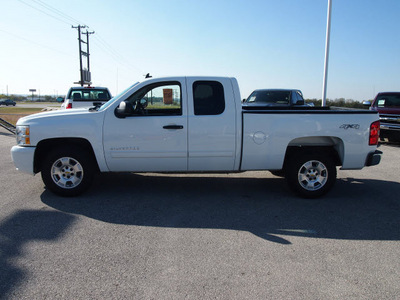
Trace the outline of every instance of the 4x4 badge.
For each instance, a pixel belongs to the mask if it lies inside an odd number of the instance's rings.
[[[356,129],[356,130],[360,128],[360,125],[358,124],[344,124],[339,127],[339,128],[347,130],[348,129]]]

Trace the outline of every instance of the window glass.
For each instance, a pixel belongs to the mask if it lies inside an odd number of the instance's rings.
[[[75,100],[76,101],[83,101],[102,100],[107,101],[111,98],[107,90],[101,89],[84,89],[80,90],[74,89],[76,90],[72,90],[71,95],[67,98]]]
[[[298,91],[296,91],[294,92],[295,96],[294,104],[302,105],[304,104],[304,100],[301,93]]]
[[[400,94],[396,94],[392,93],[393,94],[385,94],[379,95],[377,100],[378,106],[379,107],[400,107]]]
[[[141,89],[129,97],[127,101],[132,109],[132,115],[182,115],[181,98],[181,87],[179,82],[165,82],[163,83],[151,84]]]
[[[222,84],[216,81],[197,81],[193,83],[194,110],[194,115],[216,115],[224,113],[225,107],[224,90]]]
[[[290,91],[280,90],[255,90],[249,97],[246,101],[246,103],[256,103],[262,105],[266,104],[271,105],[289,104],[290,96],[291,92]]]

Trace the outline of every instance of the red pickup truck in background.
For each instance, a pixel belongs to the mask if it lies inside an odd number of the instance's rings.
[[[400,92],[382,92],[377,94],[371,105],[371,103],[367,101],[363,104],[370,106],[370,110],[377,111],[379,112],[380,120],[380,135],[381,139],[387,138],[391,142],[400,142]]]

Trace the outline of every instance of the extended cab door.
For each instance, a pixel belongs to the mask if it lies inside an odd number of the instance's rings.
[[[105,160],[110,171],[187,171],[187,131],[186,84],[184,79],[161,81],[150,81],[127,98],[126,103],[133,112],[124,118],[120,118],[116,116],[113,109],[107,109],[103,128]]]
[[[188,107],[188,171],[231,171],[237,168],[238,158],[240,150],[238,144],[238,135],[241,129],[237,128],[238,123],[235,98],[231,80],[227,78],[208,79],[194,78],[187,77]]]

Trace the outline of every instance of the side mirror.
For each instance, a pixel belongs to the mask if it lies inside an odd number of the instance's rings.
[[[304,105],[305,104],[304,100],[299,100],[294,104],[297,105]]]
[[[122,101],[119,105],[115,110],[115,116],[118,118],[125,118],[125,117],[130,115],[133,113],[133,109],[130,104],[125,101]]]
[[[370,107],[371,106],[371,102],[369,101],[364,101],[362,102],[363,106]]]
[[[144,98],[140,100],[140,105],[143,107],[141,108],[146,108],[148,105],[148,100]]]
[[[59,97],[55,99],[57,100],[56,101],[60,103],[64,102],[64,98],[63,97]]]

